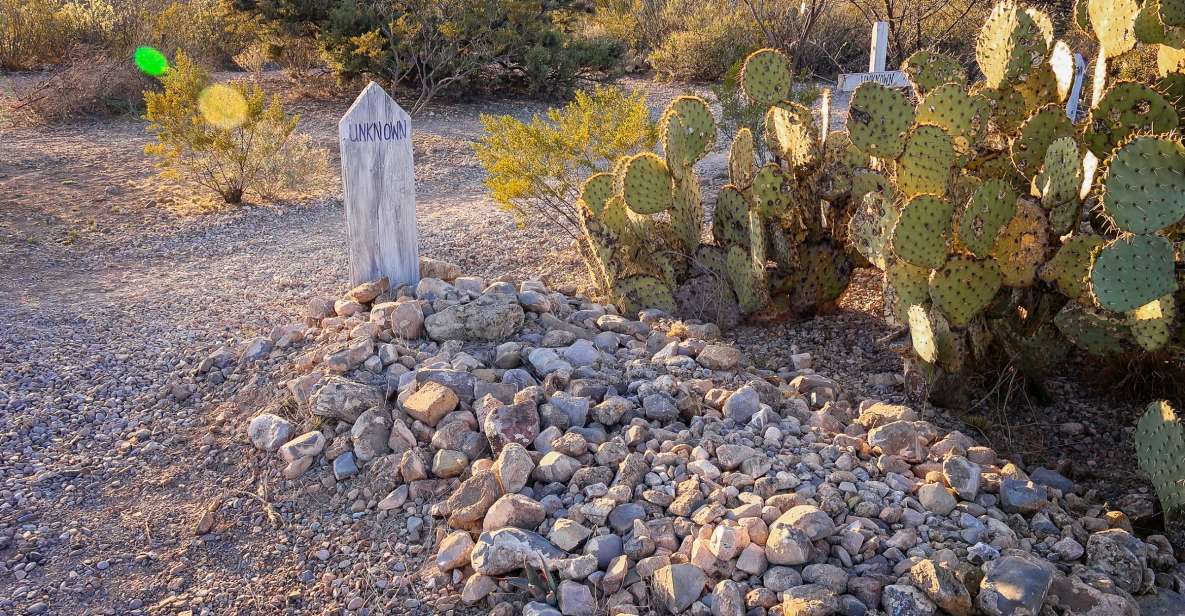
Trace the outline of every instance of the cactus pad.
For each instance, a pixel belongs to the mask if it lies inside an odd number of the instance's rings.
[[[643,215],[655,214],[669,209],[673,204],[672,178],[667,166],[658,156],[650,152],[644,152],[629,159],[622,168],[618,183],[618,193],[624,200],[628,208],[635,213]]]
[[[1150,137],[1137,137],[1123,146],[1109,159],[1102,183],[1105,189],[1102,201],[1103,209],[1113,224],[1121,230],[1136,233],[1146,233],[1161,229],[1180,221],[1185,215],[1185,146],[1173,139]]]
[[[1165,42],[1166,34],[1166,28],[1161,16],[1159,0],[1146,0],[1137,15],[1133,24],[1133,33],[1137,41],[1146,44],[1160,44]]]
[[[1175,72],[1164,76],[1157,80],[1154,86],[1156,90],[1162,94],[1177,110],[1178,117],[1185,115],[1185,73]]]
[[[989,305],[1002,283],[1002,276],[997,265],[989,260],[976,260],[963,256],[954,256],[942,268],[934,271],[929,278],[929,295],[935,305],[952,325],[961,327],[966,325]]]
[[[704,212],[698,179],[694,174],[690,174],[682,180],[676,183],[673,206],[670,211],[670,221],[675,235],[678,240],[684,254],[690,254],[700,243],[700,239],[704,218]]]
[[[818,165],[821,157],[821,145],[817,137],[817,130],[813,124],[809,110],[792,109],[784,105],[776,105],[768,109],[765,118],[766,139],[771,151],[784,160],[795,170],[809,170]]]
[[[704,244],[698,247],[689,260],[690,272],[691,277],[709,274],[721,280],[727,280],[727,273],[726,260],[727,250],[721,247]]]
[[[1074,236],[1064,241],[1053,258],[1044,265],[1041,272],[1041,279],[1055,285],[1061,293],[1070,298],[1089,301],[1089,293],[1088,280],[1093,252],[1106,243],[1100,236],[1084,234]]]
[[[1177,310],[1173,295],[1167,295],[1126,313],[1127,321],[1133,337],[1137,344],[1147,351],[1155,351],[1159,350],[1169,343],[1173,336]]]
[[[732,184],[741,189],[747,189],[752,183],[753,177],[756,171],[756,158],[754,138],[749,128],[743,127],[738,130],[731,146],[729,161],[729,173]]]
[[[856,210],[849,222],[848,231],[849,240],[858,252],[877,268],[883,270],[887,268],[888,258],[886,243],[897,220],[898,212],[892,201],[880,191],[867,193],[862,199],[861,204]]]
[[[929,90],[917,110],[917,124],[932,124],[943,128],[949,134],[957,152],[963,155],[969,155],[985,134],[990,116],[989,102],[985,97],[967,94],[958,84],[945,84]]]
[[[873,82],[865,82],[858,87],[853,94],[849,108],[848,129],[852,143],[870,156],[881,158],[896,158],[902,151],[907,133],[914,122],[914,111],[905,96],[897,91]]]
[[[712,227],[713,237],[717,245],[726,249],[732,246],[737,246],[747,253],[749,247],[748,214],[749,208],[740,192],[732,185],[726,185],[719,192],[714,214]]]
[[[668,163],[674,168],[682,168],[689,167],[711,150],[716,138],[716,130],[714,118],[706,102],[701,98],[694,96],[680,96],[669,104],[660,119],[658,129],[662,140]]]
[[[955,161],[955,150],[950,138],[943,128],[932,125],[919,125],[911,133],[899,161],[897,172],[897,187],[906,198],[926,193],[941,196],[946,193],[952,165]]]
[[[983,97],[988,103],[989,113],[991,122],[1002,132],[1011,133],[1017,129],[1026,118],[1026,100],[1021,92],[1011,87],[997,88],[972,87],[971,94]]]
[[[1185,71],[1185,49],[1178,49],[1164,45],[1160,45],[1157,49],[1157,58],[1156,60],[1159,77],[1164,77],[1173,73]]]
[[[1005,1],[996,4],[977,37],[975,54],[977,62],[985,77],[987,86],[993,88],[1010,85],[1022,80],[1034,68],[1043,62],[1048,50],[1046,38],[1041,26],[1029,14],[1012,1]]]
[[[783,53],[774,49],[761,49],[752,53],[745,59],[740,76],[741,87],[750,101],[765,106],[771,106],[789,98],[792,85],[791,63]]]
[[[761,280],[755,272],[749,254],[736,246],[731,246],[728,251],[726,258],[726,270],[729,282],[735,292],[742,311],[748,313],[755,312],[764,306],[766,300],[765,293]]]
[[[1001,231],[1015,215],[1017,206],[1017,196],[1010,184],[1002,180],[994,179],[986,181],[977,188],[963,210],[959,218],[957,238],[959,242],[973,254],[980,257],[989,256]]]
[[[1177,27],[1185,26],[1185,3],[1180,0],[1159,0],[1160,14],[1163,21],[1166,25]]]
[[[581,193],[581,199],[588,207],[594,216],[601,216],[605,208],[605,204],[613,195],[613,175],[608,173],[600,173],[590,176],[584,183]]]
[[[1134,25],[1140,8],[1136,0],[1088,0],[1087,12],[1095,34],[1107,58],[1112,58],[1131,50],[1136,44]]]
[[[915,304],[908,307],[908,324],[913,348],[918,357],[928,363],[936,363],[939,358],[939,352],[934,323],[929,312],[924,305]]]
[[[1073,137],[1076,133],[1075,127],[1060,107],[1056,105],[1049,105],[1039,110],[1029,117],[1020,128],[1020,133],[1013,141],[1011,147],[1011,158],[1016,169],[1027,179],[1031,179],[1036,175],[1044,161],[1046,150],[1053,141],[1065,137]]]
[[[1171,405],[1162,400],[1151,403],[1138,421],[1134,438],[1136,452],[1140,467],[1148,476],[1155,488],[1163,509],[1170,519],[1179,517],[1185,509],[1185,484],[1180,480],[1185,479],[1185,430]]]
[[[1039,206],[1020,199],[1017,204],[1017,212],[1013,218],[1002,230],[992,251],[992,256],[1000,267],[1004,286],[1016,288],[1028,287],[1034,283],[1038,267],[1044,262],[1048,238],[1047,223],[1044,212]]]
[[[1093,355],[1101,357],[1108,357],[1126,352],[1130,335],[1129,329],[1123,321],[1111,315],[1075,302],[1071,302],[1065,305],[1054,318],[1054,322],[1060,332],[1075,345]]]
[[[967,80],[966,74],[959,62],[947,55],[933,51],[923,50],[912,53],[902,64],[900,69],[905,72],[917,96],[924,96],[934,89],[945,84],[953,83],[965,87]]]
[[[786,209],[790,202],[790,187],[787,177],[780,167],[774,163],[768,163],[760,168],[754,176],[752,187],[752,193],[757,211],[766,216],[780,216]]]
[[[636,314],[641,310],[647,308],[657,308],[672,313],[676,310],[676,305],[669,287],[660,279],[650,276],[630,276],[617,281],[612,290],[613,299],[622,309],[624,314]]]
[[[1098,305],[1113,312],[1125,312],[1139,307],[1174,291],[1177,287],[1174,266],[1173,244],[1163,237],[1150,235],[1132,235],[1118,238],[1098,250],[1093,256],[1090,277],[1091,291]]]
[[[908,310],[911,305],[922,304],[929,300],[929,292],[928,281],[931,270],[911,265],[903,261],[893,260],[885,271],[885,281],[889,295],[894,296],[893,301],[889,302],[893,309],[894,315],[902,322],[908,321]]]
[[[892,234],[892,251],[901,259],[916,266],[934,269],[942,266],[946,261],[948,247],[950,239],[953,207],[948,201],[929,195],[923,195],[912,198],[902,209]]]
[[[1091,113],[1084,139],[1087,146],[1100,159],[1106,158],[1115,147],[1127,140],[1129,136],[1139,133],[1162,133],[1176,129],[1178,125],[1176,110],[1163,95],[1145,84],[1136,82],[1120,82],[1108,89]]]
[[[1040,194],[1042,206],[1050,210],[1062,204],[1077,200],[1083,180],[1082,158],[1077,142],[1071,137],[1063,137],[1052,142],[1046,151],[1043,165],[1040,172],[1034,180],[1034,184]]]

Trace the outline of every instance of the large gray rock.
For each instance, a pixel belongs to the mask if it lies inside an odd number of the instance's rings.
[[[924,593],[936,605],[953,616],[970,616],[973,610],[971,597],[965,585],[955,576],[953,572],[934,560],[921,560],[911,568],[909,574],[910,582]]]
[[[724,417],[734,420],[737,424],[744,424],[755,414],[760,410],[761,401],[760,396],[756,389],[749,385],[745,385],[733,393],[726,401],[723,406]]]
[[[289,440],[292,430],[292,424],[285,419],[272,413],[263,413],[253,418],[248,427],[248,435],[251,442],[256,448],[266,451],[274,451]]]
[[[692,564],[671,564],[663,567],[656,571],[653,577],[652,584],[653,589],[659,601],[673,614],[678,614],[687,609],[700,598],[707,582],[707,577],[702,569]]]
[[[384,410],[373,408],[365,411],[360,415],[351,428],[351,439],[353,443],[353,451],[359,460],[366,462],[390,452],[389,441],[391,429],[391,419]]]
[[[494,462],[493,470],[504,491],[508,493],[517,493],[525,487],[535,466],[534,461],[523,445],[516,443],[510,443],[504,446]]]
[[[515,527],[534,531],[546,519],[546,510],[538,501],[520,494],[506,494],[499,498],[489,509],[486,513],[483,520],[483,530],[494,530],[504,527]]]
[[[919,438],[918,432],[912,421],[894,421],[870,430],[867,440],[872,447],[880,449],[883,453],[893,455],[901,454],[915,447]]]
[[[481,295],[474,301],[449,307],[426,318],[424,324],[430,338],[440,341],[449,340],[483,340],[488,341],[504,339],[509,337],[522,327],[525,317],[523,310],[515,297],[495,294]]]
[[[1052,571],[1023,558],[1015,556],[1006,556],[986,564],[984,575],[975,603],[981,612],[989,616],[1017,616],[1038,614],[1052,583]]]
[[[535,563],[540,556],[547,559],[564,558],[567,554],[536,533],[518,528],[503,528],[481,533],[471,553],[471,563],[475,571],[485,575],[500,576],[521,568],[528,563]]]
[[[353,424],[364,411],[373,408],[383,408],[386,396],[381,388],[336,376],[325,377],[319,389],[311,396],[310,401],[313,413],[319,416],[340,419]]]
[[[932,616],[936,610],[936,606],[922,591],[908,584],[894,584],[883,587],[881,598],[881,603],[886,613],[895,616]]]
[[[839,608],[838,598],[832,590],[818,584],[805,584],[790,588],[783,594],[783,613],[787,616],[830,616],[838,612]]]
[[[531,447],[540,431],[540,417],[535,403],[530,399],[516,404],[498,406],[488,413],[483,422],[483,432],[489,441],[493,454],[498,456],[508,443],[518,443],[525,447]]]
[[[1139,594],[1150,588],[1152,576],[1145,573],[1147,558],[1147,546],[1140,540],[1123,529],[1111,529],[1091,534],[1087,544],[1087,566],[1110,577],[1118,587],[1132,594]]]

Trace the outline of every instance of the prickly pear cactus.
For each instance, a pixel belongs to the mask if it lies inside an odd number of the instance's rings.
[[[990,260],[977,260],[963,256],[954,256],[943,266],[931,274],[929,282],[929,294],[935,305],[953,326],[967,326],[972,319],[986,309],[1002,286],[1003,278],[996,263]]]
[[[645,152],[635,156],[626,162],[618,179],[619,183],[618,191],[628,208],[636,214],[647,215],[659,213],[672,207],[674,200],[672,189],[672,179],[668,166],[656,154]]]
[[[942,127],[931,125],[919,125],[911,132],[899,161],[897,172],[897,186],[900,192],[907,197],[925,194],[941,196],[946,194],[952,165],[955,160],[955,149],[950,137]]]
[[[966,74],[959,62],[950,56],[938,52],[927,50],[923,50],[912,53],[902,64],[900,69],[905,73],[918,97],[923,96],[934,89],[945,84],[954,84],[958,87],[965,86],[967,82]]]
[[[1091,291],[1097,304],[1102,308],[1115,312],[1124,312],[1135,309],[1161,297],[1177,290],[1173,245],[1165,237],[1150,235],[1127,235],[1116,239],[1097,250],[1093,256],[1090,274]]]
[[[1167,227],[1185,218],[1185,174],[1179,171],[1185,168],[1185,146],[1175,139],[1151,137],[1139,137],[1129,141],[1109,158],[1103,181],[1104,192],[1102,204],[1104,212],[1118,230],[1136,233],[1150,233]]]
[[[1138,422],[1134,438],[1136,452],[1140,467],[1148,475],[1156,490],[1166,515],[1177,519],[1185,510],[1185,428],[1169,402],[1161,400],[1150,404]]]
[[[1136,82],[1120,82],[1110,87],[1091,113],[1084,141],[1097,158],[1106,158],[1113,149],[1135,134],[1163,133],[1174,130],[1178,127],[1178,117],[1175,108],[1164,96],[1148,85]]]
[[[954,209],[950,203],[938,197],[930,195],[922,195],[909,200],[902,209],[892,234],[892,250],[899,258],[913,265],[934,269],[942,266],[946,260],[950,239]]]
[[[767,106],[772,106],[789,98],[793,77],[790,71],[790,61],[784,54],[774,49],[761,49],[750,54],[744,62],[740,78],[741,86],[746,96],[753,102]]]
[[[873,82],[867,82],[860,85],[853,94],[849,107],[848,128],[852,143],[871,157],[895,158],[902,152],[908,134],[915,118],[915,111],[902,93]]]

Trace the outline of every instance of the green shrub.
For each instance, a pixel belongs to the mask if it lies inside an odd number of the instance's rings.
[[[606,170],[613,161],[624,155],[652,147],[657,137],[643,95],[628,94],[617,88],[598,87],[590,92],[577,92],[574,99],[564,107],[549,110],[545,116],[536,115],[527,123],[510,116],[483,115],[481,119],[485,132],[475,148],[478,159],[488,174],[486,184],[493,198],[503,207],[513,213],[521,224],[555,224],[574,238],[580,238],[579,218],[575,206],[584,180],[592,174]]]
[[[728,2],[715,1],[703,4],[698,10],[687,10],[679,30],[672,33],[651,53],[648,59],[656,71],[666,78],[679,81],[698,82],[717,81],[733,66],[739,62],[760,43],[759,35],[751,19],[742,11]]]
[[[292,138],[298,118],[286,115],[277,96],[268,99],[257,86],[234,83],[227,85],[213,83],[207,72],[181,52],[177,55],[175,63],[162,78],[163,92],[145,92],[149,129],[159,141],[146,147],[146,152],[156,158],[165,177],[190,181],[215,191],[228,203],[240,203],[246,192],[268,197],[299,189],[300,179],[313,177],[310,172],[323,167],[324,153]]]
[[[580,79],[611,70],[619,61],[625,46],[603,39],[581,39],[573,34],[569,17],[576,0],[560,0],[541,4],[532,0],[333,0],[240,0],[238,5],[276,24],[287,36],[314,35],[331,68],[342,78],[369,76],[413,90],[412,113],[419,111],[439,94],[461,92],[488,81],[486,73],[494,68],[497,76],[534,94],[566,94]]]

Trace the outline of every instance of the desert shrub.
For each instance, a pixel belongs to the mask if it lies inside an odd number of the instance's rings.
[[[475,147],[476,155],[488,174],[486,184],[495,201],[515,215],[520,224],[555,225],[575,239],[581,237],[576,203],[584,180],[590,175],[605,170],[620,156],[652,147],[657,137],[643,95],[629,94],[612,87],[597,87],[591,91],[577,92],[573,100],[561,108],[550,109],[545,116],[535,115],[528,123],[511,116],[483,115],[481,119],[485,133]]]
[[[657,48],[672,32],[681,20],[674,14],[665,10],[669,0],[596,0],[593,11],[584,21],[583,26],[585,31],[591,35],[607,37],[625,43],[631,50],[647,53]]]
[[[270,59],[267,52],[267,48],[262,42],[251,45],[238,54],[235,55],[233,59],[236,65],[251,74],[253,79],[258,82],[262,78],[262,73]]]
[[[155,86],[154,81],[141,73],[125,59],[112,57],[102,49],[79,45],[72,50],[65,61],[36,83],[15,93],[15,103],[11,110],[25,123],[55,123],[82,117],[124,114],[138,111],[143,108],[143,92]]]
[[[261,28],[255,17],[247,13],[236,10],[228,0],[173,0],[149,16],[154,45],[162,51],[170,55],[182,50],[186,56],[206,65],[224,67],[234,66],[233,57],[259,40]]]
[[[228,203],[239,203],[247,192],[261,195],[299,189],[298,180],[308,172],[310,165],[316,166],[322,155],[305,143],[291,141],[298,118],[285,114],[278,96],[267,98],[258,86],[235,83],[227,85],[212,83],[208,73],[182,52],[177,55],[174,65],[161,78],[163,91],[145,93],[149,129],[158,141],[146,147],[146,152],[156,158],[165,177],[191,181],[216,192]]]
[[[575,36],[568,17],[575,0],[540,3],[529,0],[271,0],[240,0],[238,5],[276,24],[286,36],[313,35],[331,68],[342,78],[368,76],[411,89],[415,95],[410,107],[414,114],[436,96],[446,93],[459,93],[490,82],[485,73],[493,69],[506,81],[536,94],[565,94],[582,79],[608,70],[619,61],[623,46],[603,39],[583,39]]]
[[[33,68],[59,61],[69,46],[64,35],[69,31],[61,10],[61,3],[56,0],[0,0],[0,68],[15,70]]]
[[[655,70],[666,78],[680,81],[705,82],[718,80],[733,66],[760,44],[760,38],[751,18],[728,0],[715,0],[701,4],[699,10],[670,1],[663,13],[681,15],[677,30],[671,33],[648,57]]]
[[[973,0],[848,0],[847,6],[859,13],[865,20],[865,33],[876,20],[889,22],[889,33],[888,66],[894,67],[915,51],[926,49],[937,49],[971,66],[974,64],[974,45],[979,28],[992,8],[992,4]]]

